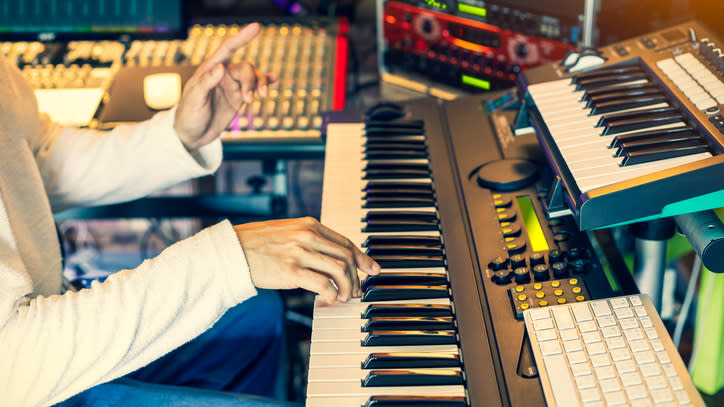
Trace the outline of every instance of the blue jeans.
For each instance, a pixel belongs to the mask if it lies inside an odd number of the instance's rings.
[[[282,324],[283,307],[278,292],[259,289],[259,294],[229,310],[214,326],[196,338],[150,364],[120,379],[93,387],[57,405],[59,407],[173,406],[279,406],[290,405],[270,399],[275,389],[283,339]]]

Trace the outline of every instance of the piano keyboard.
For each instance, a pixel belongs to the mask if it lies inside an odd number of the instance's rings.
[[[443,245],[424,138],[424,130],[422,121],[396,122],[406,127],[388,129],[384,122],[370,123],[367,129],[361,124],[332,124],[328,125],[321,222],[350,238],[384,267],[380,275],[369,277],[363,284],[363,298],[330,307],[318,297],[315,306],[307,394],[307,406],[411,406],[423,403],[445,406],[467,406],[464,374],[458,342],[456,324],[448,284]]]
[[[520,77],[521,90],[526,96],[518,127],[533,126],[557,178],[552,190],[561,191],[549,201],[549,216],[564,212],[561,206],[568,206],[582,231],[693,212],[719,207],[724,196],[724,156],[724,117],[720,111],[724,99],[724,56],[718,47],[722,44],[707,29],[695,22],[690,22],[604,47],[597,51],[606,64],[572,75],[556,64],[529,70]]]

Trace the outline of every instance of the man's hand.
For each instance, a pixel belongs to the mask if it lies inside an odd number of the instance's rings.
[[[276,220],[243,224],[234,227],[246,257],[254,286],[261,288],[284,289],[302,288],[318,293],[330,303],[345,302],[351,298],[361,296],[360,283],[357,269],[366,274],[378,274],[381,268],[373,259],[363,253],[347,238],[321,224],[313,218],[308,218]]]
[[[256,91],[262,98],[268,95],[268,83],[276,81],[276,75],[262,73],[250,63],[244,62],[228,65],[235,52],[253,40],[260,32],[260,25],[254,22],[244,27],[238,34],[223,41],[215,52],[203,63],[198,68],[186,84],[177,108],[174,125],[174,129],[187,150],[192,151],[209,143],[217,138],[227,126],[244,103],[252,103]]]

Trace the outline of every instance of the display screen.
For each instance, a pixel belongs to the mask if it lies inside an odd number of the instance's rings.
[[[525,195],[516,198],[522,216],[524,221],[525,227],[531,247],[532,251],[546,251],[550,249],[542,229],[542,227],[532,202],[529,196]]]
[[[85,36],[94,38],[127,35],[141,37],[145,36],[152,37],[180,36],[186,34],[185,14],[182,0],[4,0],[0,4],[0,35],[11,40],[29,39],[49,41],[68,38],[81,38]]]
[[[463,84],[472,86],[486,90],[491,90],[491,82],[477,78],[467,75],[462,74],[462,82]]]
[[[461,3],[458,3],[458,10],[459,12],[468,14],[480,17],[486,17],[487,13],[487,8],[479,7]]]

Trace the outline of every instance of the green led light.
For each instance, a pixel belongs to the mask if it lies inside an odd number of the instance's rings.
[[[480,17],[486,17],[487,13],[487,12],[486,8],[479,7],[461,3],[459,3],[458,6],[458,11],[460,12],[469,14],[474,15]]]
[[[428,6],[440,9],[446,9],[447,7],[447,5],[436,0],[425,0],[425,1]]]
[[[526,196],[517,197],[516,199],[522,215],[532,251],[547,251],[549,248],[539,220],[537,216],[530,197],[526,195]]]
[[[474,86],[485,90],[489,90],[491,89],[491,85],[489,81],[487,81],[467,75],[462,74],[462,83],[468,85]]]

